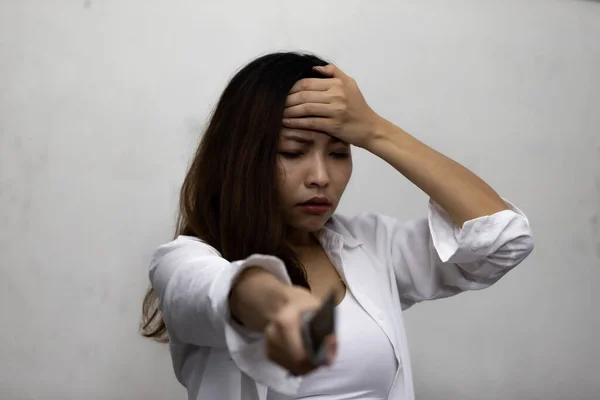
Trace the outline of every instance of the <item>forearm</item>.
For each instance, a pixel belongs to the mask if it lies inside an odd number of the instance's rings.
[[[239,321],[249,330],[258,332],[262,332],[275,315],[287,301],[287,289],[290,287],[284,284],[272,274],[259,267],[247,269],[241,273],[232,287],[229,302],[230,310],[232,317]]]
[[[385,160],[408,179],[421,189],[443,208],[458,226],[462,226],[464,222],[485,215],[489,215],[507,208],[500,196],[486,183],[472,172],[458,163],[426,145],[387,120],[380,119],[374,127],[373,138],[365,149]]]

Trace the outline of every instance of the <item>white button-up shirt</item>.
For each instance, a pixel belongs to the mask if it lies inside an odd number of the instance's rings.
[[[442,208],[430,200],[428,217],[406,223],[376,213],[364,214],[351,218],[334,215],[317,237],[332,262],[361,306],[375,321],[391,342],[398,366],[388,399],[397,400],[414,400],[413,380],[402,311],[417,302],[451,296],[464,291],[482,289],[493,284],[525,258],[533,250],[533,237],[528,220],[522,212],[507,201],[509,209],[465,222],[462,228],[457,227]],[[217,250],[194,237],[180,236],[156,250],[150,266],[150,279],[159,300],[159,306],[167,327],[174,370],[177,378],[187,388],[189,400],[215,399],[232,400],[266,400],[269,389],[294,396],[303,378],[290,376],[287,371],[267,359],[262,333],[248,333],[231,320],[228,307],[228,296],[232,281],[245,267],[256,266],[265,268],[287,284],[291,283],[283,262],[274,256],[253,255],[244,260],[230,262],[224,259]]]

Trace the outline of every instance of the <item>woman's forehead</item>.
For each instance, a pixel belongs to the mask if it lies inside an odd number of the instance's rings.
[[[296,130],[284,128],[280,134],[280,139],[284,141],[291,141],[309,144],[319,141],[327,141],[333,143],[341,142],[342,141],[328,134],[321,132],[317,131],[303,130]]]

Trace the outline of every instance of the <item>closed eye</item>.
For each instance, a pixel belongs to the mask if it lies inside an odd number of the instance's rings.
[[[336,158],[342,159],[347,158],[351,155],[350,154],[345,152],[335,152],[330,154]]]
[[[302,156],[304,154],[300,152],[279,152],[279,154],[285,158],[292,159],[298,158]]]

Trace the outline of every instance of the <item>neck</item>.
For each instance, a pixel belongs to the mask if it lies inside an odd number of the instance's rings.
[[[287,233],[286,236],[288,242],[293,248],[298,249],[313,247],[319,244],[318,240],[316,239],[310,231],[296,229],[290,228]]]

